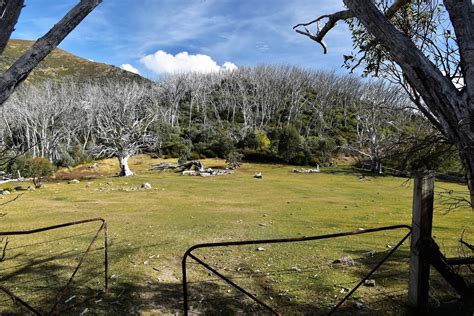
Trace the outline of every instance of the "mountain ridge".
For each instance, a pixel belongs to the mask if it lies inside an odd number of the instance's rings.
[[[96,62],[80,57],[60,48],[56,48],[33,70],[26,80],[26,83],[33,83],[49,79],[58,80],[69,77],[79,81],[96,80],[111,78],[137,80],[149,80],[137,74],[127,71],[115,66]],[[6,47],[2,56],[0,56],[0,70],[4,71],[10,67],[26,50],[34,44],[34,41],[26,40],[11,39]]]

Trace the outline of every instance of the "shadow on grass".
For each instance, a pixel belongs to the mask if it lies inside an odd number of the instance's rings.
[[[116,278],[111,278],[108,293],[100,295],[74,307],[81,300],[95,293],[95,289],[99,289],[101,284],[90,284],[97,274],[102,272],[98,267],[85,265],[77,276],[70,290],[65,293],[61,299],[58,308],[62,315],[66,314],[77,315],[84,312],[91,314],[118,315],[131,315],[144,313],[157,314],[182,314],[182,284],[178,282],[153,282],[136,279]],[[23,288],[21,292],[24,298],[29,298],[29,303],[43,313],[48,313],[62,289],[67,282],[69,275],[58,271],[69,270],[72,266],[58,263],[60,261],[74,258],[70,254],[61,256],[28,260],[23,267],[7,275],[2,275],[1,284],[10,282],[15,287],[11,289]],[[239,292],[213,276],[213,279],[189,283],[189,301],[192,312],[208,315],[267,314],[266,310]],[[277,289],[268,278],[262,277],[260,272],[247,269],[248,275],[252,275],[252,291],[273,308],[286,314],[294,314],[321,315],[327,314],[331,306],[321,301],[302,302],[290,292],[281,296],[281,288]],[[337,313],[342,315],[363,314],[376,314],[380,311],[379,307],[367,305],[362,307],[356,305],[356,301],[350,300],[343,305]],[[6,300],[1,296],[1,315],[20,315],[26,312],[25,308]],[[333,286],[316,284],[314,289],[306,289],[315,293],[321,291],[334,292]],[[333,304],[339,300],[332,299]],[[32,284],[27,281],[36,280]],[[24,277],[18,279],[19,274]]]
[[[145,280],[132,276],[110,277],[109,292],[93,298],[74,307],[76,303],[96,292],[103,284],[101,283],[102,266],[86,264],[80,269],[71,289],[62,298],[58,307],[62,314],[78,315],[82,313],[107,315],[162,314],[182,314],[183,303],[182,286],[180,282],[163,282]],[[33,306],[45,314],[50,310],[58,294],[67,282],[70,274],[61,272],[70,271],[71,265],[63,262],[68,261],[76,262],[74,253],[64,253],[56,256],[41,254],[24,261],[22,266],[17,266],[14,272],[1,273],[0,283],[12,285],[11,289],[22,288],[22,297],[28,298]],[[324,315],[347,293],[335,292],[334,284],[324,284],[318,280],[303,289],[295,282],[292,288],[309,292],[314,299],[301,301],[293,291],[282,293],[282,289],[263,273],[245,266],[242,273],[232,278],[235,282],[245,284],[251,281],[251,292],[257,294],[259,298],[275,309],[285,314]],[[399,249],[372,277],[377,283],[375,289],[376,297],[369,299],[363,296],[355,296],[342,305],[336,314],[341,315],[409,314],[406,304],[406,293],[384,293],[381,289],[395,287],[396,283],[407,285],[407,261],[409,254],[407,249]],[[209,275],[208,279],[189,283],[189,301],[192,312],[206,315],[269,314],[266,310],[213,275]],[[386,251],[377,252],[367,255],[366,251],[347,251],[355,258],[355,266],[347,269],[335,263],[331,268],[335,270],[345,269],[356,279],[360,279],[386,255]],[[27,311],[18,304],[14,304],[3,295],[0,299],[0,315],[21,315]],[[133,253],[135,249],[114,249],[111,260]],[[440,314],[458,311],[457,315],[464,315],[457,305],[445,310],[441,310]],[[320,299],[317,295],[325,295],[326,299]],[[97,248],[97,254],[103,249]],[[333,293],[339,293],[335,298]],[[365,288],[360,289],[363,293]]]
[[[376,280],[377,284],[382,283],[383,287],[390,288],[394,288],[398,285],[402,285],[407,289],[398,295],[385,295],[392,303],[401,307],[409,314],[417,314],[417,312],[410,309],[408,305],[408,295],[409,274],[408,270],[410,253],[408,249],[398,249],[370,278]],[[431,267],[430,280],[430,294],[429,305],[430,315],[473,315],[474,311],[473,306],[466,306],[463,302],[459,301],[459,297],[446,281],[436,271],[433,267]],[[361,267],[360,271],[355,273],[361,278],[382,260],[388,251],[382,251],[373,253],[369,255],[363,251],[352,251],[347,251],[359,259],[355,260],[356,265]],[[474,276],[465,270],[465,273],[458,271],[467,281],[472,283]]]

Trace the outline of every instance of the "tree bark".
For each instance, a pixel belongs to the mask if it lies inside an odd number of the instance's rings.
[[[51,29],[46,35],[36,41],[34,45],[29,49],[4,73],[0,77],[0,105],[2,105],[9,97],[17,86],[26,79],[29,74],[50,52],[54,50],[65,37],[98,5],[103,1],[101,0],[82,0],[73,8],[55,25]]]
[[[382,173],[381,166],[381,161],[379,156],[378,155],[374,155],[372,158],[371,163],[371,172],[375,174],[380,174]]]
[[[24,5],[24,0],[4,0],[0,2],[0,54],[2,54],[8,42],[16,24],[21,11]]]
[[[128,163],[129,155],[120,155],[118,158],[120,166],[120,171],[119,176],[123,177],[123,176],[127,177],[128,176],[133,176],[134,174],[129,168]]]
[[[416,89],[430,109],[439,121],[444,131],[451,141],[457,145],[466,169],[471,198],[471,202],[474,208],[474,93],[474,83],[471,78],[471,74],[474,68],[473,54],[474,44],[474,32],[472,28],[474,24],[474,15],[471,7],[469,11],[469,0],[446,0],[446,6],[450,14],[456,33],[460,35],[460,51],[466,88],[462,91],[458,91],[452,82],[446,77],[441,72],[414,44],[411,39],[399,31],[377,8],[371,0],[344,0],[344,2],[365,27],[390,53],[395,62],[399,65],[410,84]]]

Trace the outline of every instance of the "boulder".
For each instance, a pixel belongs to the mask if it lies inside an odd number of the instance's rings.
[[[6,190],[4,190],[0,193],[3,195],[7,195],[11,194],[10,191]]]
[[[80,181],[76,179],[71,179],[73,180],[68,181],[68,184],[76,184],[80,183]]]
[[[263,176],[261,172],[257,172],[256,174],[255,172],[254,178],[261,179],[263,178]]]
[[[140,187],[141,189],[148,190],[152,188],[151,184],[147,182],[143,183],[142,183]]]

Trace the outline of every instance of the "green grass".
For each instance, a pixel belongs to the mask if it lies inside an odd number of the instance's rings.
[[[181,308],[181,258],[187,248],[198,243],[231,240],[295,237],[325,234],[364,228],[411,223],[412,181],[393,177],[370,177],[363,181],[349,168],[323,169],[321,174],[293,174],[291,165],[245,164],[232,175],[212,177],[184,177],[172,172],[148,171],[150,164],[157,161],[142,155],[131,159],[131,167],[138,175],[128,178],[112,177],[118,166],[115,160],[99,161],[99,170],[92,170],[82,167],[60,172],[61,177],[89,174],[103,176],[96,179],[83,180],[78,184],[69,184],[65,181],[54,180],[34,192],[22,191],[23,195],[14,202],[3,206],[1,211],[8,214],[0,220],[1,231],[34,228],[93,217],[102,217],[108,221],[110,244],[110,293],[101,300],[95,299],[75,311],[87,309],[93,313],[175,313]],[[269,304],[289,313],[322,313],[343,296],[342,287],[351,288],[404,234],[404,230],[287,245],[261,245],[266,251],[256,251],[256,245],[195,251],[199,256],[252,291]],[[78,235],[61,241],[7,251],[7,261],[0,263],[0,276],[2,284],[13,289],[39,306],[46,307],[54,299],[52,280],[64,284],[79,256],[74,250],[84,249],[98,225],[87,224],[83,229],[77,227],[54,232],[10,239],[9,247]],[[373,313],[380,312],[398,314],[405,312],[408,245],[407,241],[394,258],[375,274],[376,288],[362,287],[344,307],[343,312],[354,313],[356,301],[363,304],[362,310]],[[193,309],[208,314],[236,313],[241,312],[258,313],[263,311],[197,265],[191,264],[189,268],[191,303]],[[433,233],[444,252],[451,256],[459,255],[458,238],[463,229],[472,234],[473,217],[471,209],[461,209],[445,214],[445,208],[437,202]],[[80,271],[73,291],[65,297],[87,293],[86,285],[93,289],[101,286],[101,252],[99,243]],[[349,254],[357,264],[352,268],[331,263],[335,260]],[[440,299],[448,296],[447,285],[435,278],[432,285],[444,290],[432,293]],[[459,191],[467,188],[456,184],[437,183],[437,187]],[[152,184],[152,190],[128,190],[144,182]],[[221,160],[203,160],[205,166],[224,165]],[[22,310],[0,304],[0,313]],[[254,179],[253,174],[258,171],[263,172],[263,179]],[[7,202],[14,198],[13,193],[0,201]],[[35,280],[24,285],[27,277]]]

